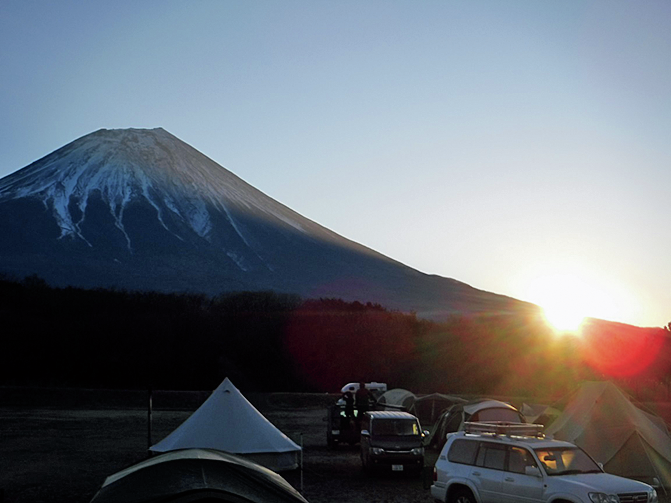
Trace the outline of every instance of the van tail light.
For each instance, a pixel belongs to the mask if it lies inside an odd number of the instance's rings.
[[[433,468],[433,477],[432,475],[433,482],[436,482],[438,478],[437,475],[437,470],[435,466]]]

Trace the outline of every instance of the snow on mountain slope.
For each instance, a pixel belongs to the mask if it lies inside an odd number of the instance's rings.
[[[53,284],[92,287],[114,287],[166,291],[195,291],[214,294],[224,291],[271,289],[304,295],[377,302],[388,307],[438,317],[458,312],[506,311],[525,304],[514,299],[478,290],[456,280],[426,275],[326,229],[260,192],[192,147],[160,128],[156,129],[99,130],[74,141],[0,181],[0,273],[21,277],[35,273]]]
[[[156,209],[159,221],[168,230],[164,217],[168,211],[183,221],[197,234],[205,239],[209,239],[212,228],[211,210],[223,212],[244,242],[245,237],[238,228],[229,210],[229,204],[250,212],[264,212],[266,218],[276,219],[300,231],[310,230],[324,238],[328,233],[249,185],[202,154],[164,130],[159,128],[151,130],[101,130],[86,136],[0,181],[0,201],[28,197],[39,197],[47,208],[51,208],[61,232],[60,237],[71,236],[87,241],[81,230],[90,196],[96,192],[109,207],[116,225],[132,245],[124,230],[123,216],[128,204],[143,199]],[[72,211],[73,203],[78,211]]]

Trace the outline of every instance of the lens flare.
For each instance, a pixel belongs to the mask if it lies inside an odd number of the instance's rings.
[[[601,322],[597,320],[590,320],[583,329],[583,339],[582,356],[586,363],[605,376],[618,378],[638,376],[643,374],[651,368],[658,358],[666,340],[663,330],[659,329],[645,329],[622,324]]]

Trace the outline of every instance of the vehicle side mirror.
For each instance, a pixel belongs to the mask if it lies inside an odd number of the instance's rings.
[[[541,478],[542,475],[540,469],[536,466],[526,466],[525,469],[525,475]]]
[[[422,436],[426,437],[430,435],[430,431],[428,430],[423,430],[422,435]]]
[[[360,436],[366,436],[366,437],[370,436],[370,434],[368,430],[361,430],[360,434],[362,435]]]

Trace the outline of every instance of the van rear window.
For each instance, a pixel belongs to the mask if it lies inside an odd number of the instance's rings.
[[[470,441],[462,439],[456,439],[450,447],[448,454],[448,460],[452,462],[472,465],[474,464],[476,452],[478,447],[478,442]]]

